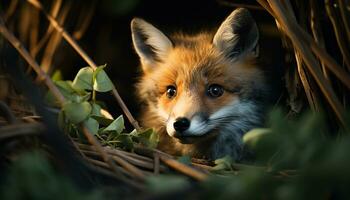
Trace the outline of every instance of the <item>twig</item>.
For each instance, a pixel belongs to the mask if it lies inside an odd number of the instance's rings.
[[[1,18],[0,19],[0,31],[7,40],[12,44],[28,63],[45,82],[47,86],[48,86],[50,90],[62,106],[65,102],[65,98],[64,97],[58,89],[53,83],[49,76],[41,69],[34,59],[30,56],[28,52],[23,46],[17,38],[11,33],[9,31],[4,25],[4,24]],[[109,157],[103,150],[99,142],[94,138],[92,133],[85,127],[82,127],[83,132],[86,137],[91,144],[92,144],[101,155],[104,160],[109,164],[111,168],[115,173],[120,174],[116,167],[114,163]]]
[[[121,175],[121,174],[117,168],[117,167],[113,161],[107,154],[103,149],[101,145],[96,139],[93,135],[86,127],[82,126],[82,129],[85,136],[89,142],[91,144],[95,147],[97,152],[100,153],[101,156],[106,163],[108,163],[108,164],[115,173]]]
[[[73,137],[69,137],[70,140],[74,147],[79,153],[82,157],[86,159],[87,158],[84,153],[83,153],[81,149],[80,150],[77,144],[76,144],[72,138]]]
[[[316,1],[318,0],[310,0],[310,6],[311,10],[310,23],[311,28],[315,41],[321,48],[325,49],[325,42],[323,33],[320,25],[320,21],[319,21],[321,16],[320,14],[319,7]],[[329,80],[328,70],[326,68],[325,64],[321,59],[321,64],[323,72],[324,75],[327,80]]]
[[[114,179],[120,180],[120,177],[115,175],[115,174],[106,169],[92,165],[88,165],[89,168],[97,172],[105,175],[106,176],[116,178]],[[145,188],[144,186],[137,182],[135,181],[130,180],[132,179],[124,179],[126,180],[122,180],[126,183],[130,185],[139,190],[144,190]],[[98,163],[101,164],[103,163]]]
[[[309,105],[313,111],[319,111],[319,104],[316,92],[317,91],[313,84],[312,79],[310,79],[310,76],[307,70],[305,70],[305,65],[303,61],[302,57],[299,52],[295,49],[294,48],[294,53],[297,66],[297,71],[307,98]],[[308,19],[307,14],[306,16],[305,6],[300,6],[298,10],[299,10],[299,20],[298,24],[303,28],[306,29],[306,19]],[[291,17],[293,21],[297,22],[296,16],[293,10],[292,6],[289,1],[285,1],[283,2],[285,6],[289,16]]]
[[[115,161],[128,172],[128,174],[142,180],[146,179],[145,178],[145,174],[144,176],[143,172],[133,165],[126,161],[122,158],[118,156],[115,155],[111,156],[114,161]],[[83,153],[90,155],[98,155],[100,156],[102,154],[96,153],[98,152],[82,150]]]
[[[331,71],[349,90],[350,88],[350,76],[348,72],[347,72],[340,66],[338,64],[327,52],[314,41],[310,35],[309,35],[302,29],[298,26],[292,24],[291,27],[293,27],[294,33],[298,28],[298,33],[300,33],[300,37],[302,37],[307,46],[311,46],[311,49],[320,60],[325,63],[325,65],[329,71]],[[256,0],[276,19],[278,18],[272,10],[268,3],[264,0]],[[275,21],[278,22],[277,20]]]
[[[195,179],[201,181],[205,180],[207,177],[207,175],[191,167],[166,156],[159,154],[159,159],[170,167],[174,169]]]
[[[113,159],[126,170],[131,173],[131,174],[139,179],[143,180],[145,179],[145,175],[142,172],[142,171],[137,168],[133,165],[129,163],[123,159],[117,156],[112,156]]]
[[[207,175],[204,173],[197,170],[174,159],[173,160],[173,156],[167,154],[156,149],[151,149],[140,146],[136,146],[134,150],[137,153],[151,157],[153,157],[153,159],[156,154],[158,154],[160,160],[168,166],[172,168],[197,180],[201,181],[206,179]]]
[[[38,75],[40,77],[44,80],[47,86],[62,106],[65,100],[65,99],[58,89],[54,84],[50,78],[46,73],[42,71],[40,67],[36,62],[31,56],[28,51],[24,48],[22,44],[6,27],[4,23],[2,18],[0,18],[0,31],[4,38],[8,40],[17,50],[28,63],[35,71]]]
[[[45,128],[42,124],[38,123],[16,123],[16,124],[0,127],[0,141],[6,139],[13,137],[23,136],[30,135],[38,135],[44,131],[45,129]]]
[[[347,11],[345,2],[344,1],[346,0],[339,0],[337,1],[340,9],[340,12],[343,22],[345,28],[348,41],[349,43],[350,41],[350,21],[349,21],[350,19],[349,10]]]
[[[155,153],[154,156],[154,174],[159,174],[160,159],[159,154]]]
[[[34,115],[30,116],[25,116],[21,118],[22,120],[28,122],[33,123],[34,122],[38,122],[38,119],[39,121],[42,117],[37,115]]]
[[[154,168],[154,162],[152,159],[138,155],[137,154],[119,150],[117,149],[110,149],[107,147],[103,147],[106,152],[111,155],[115,155],[120,157],[122,158],[128,162],[139,167],[151,170],[155,169]],[[74,142],[79,148],[82,148],[81,152],[85,153],[86,154],[94,154],[95,156],[95,148],[88,145],[78,143]],[[165,166],[161,165],[159,166],[158,166],[160,171],[164,171],[166,170]]]
[[[80,21],[80,25],[81,24],[79,28],[72,33],[73,37],[78,40],[83,36],[86,31],[95,12],[94,12],[95,10],[97,1],[95,0],[92,2],[94,3],[89,4],[89,6],[86,10],[85,13],[86,13],[85,15],[83,14],[80,15],[78,21],[78,25]]]
[[[324,77],[318,66],[318,62],[317,61],[308,47],[304,42],[306,41],[305,36],[300,32],[301,28],[293,21],[288,17],[284,14],[289,13],[282,6],[280,2],[275,0],[268,0],[269,3],[277,18],[284,30],[291,39],[295,47],[302,55],[308,69],[313,77],[316,81],[331,107],[335,113],[338,119],[344,127],[345,126],[344,113],[341,105],[338,99],[333,90],[328,83]]]
[[[151,158],[142,156],[137,154],[124,151],[123,151],[116,149],[111,149],[111,148],[107,146],[108,147],[103,147],[106,152],[111,154],[114,155],[118,155],[118,156],[123,154],[129,157],[136,158],[134,159],[139,159],[139,160],[147,162],[152,163],[152,159]],[[91,150],[95,150],[94,147],[90,146],[91,145],[82,144],[77,141],[78,142],[76,142],[79,147],[79,148],[84,149]]]
[[[62,39],[62,35],[57,32],[53,32],[47,44],[44,52],[42,58],[41,63],[40,65],[44,72],[49,73],[52,71],[52,61],[55,53]],[[69,0],[64,6],[58,17],[58,21],[60,24],[64,24],[65,21],[70,9],[72,5],[72,4]]]
[[[88,65],[94,69],[98,68],[97,67],[97,66],[93,61],[86,53],[77,43],[68,33],[62,26],[60,26],[58,22],[48,13],[46,11],[38,0],[27,0],[27,2],[39,10],[43,12],[43,13],[57,31],[59,33],[63,36],[63,37],[76,51],[88,64]],[[134,127],[135,129],[139,130],[141,129],[138,123],[132,115],[124,102],[118,92],[116,88],[114,87],[112,91],[112,93],[115,98],[130,122]]]
[[[17,123],[17,120],[15,116],[9,107],[2,101],[0,101],[0,115],[1,115],[11,124],[15,123],[16,121]]]
[[[18,4],[19,0],[12,0],[8,9],[7,10],[6,14],[4,16],[4,20],[5,22],[9,20],[8,19],[12,16],[16,9]]]
[[[337,14],[335,8],[334,10],[333,4],[329,1],[331,0],[325,0],[325,4],[326,10],[333,27],[336,38],[339,48],[344,60],[348,70],[350,71],[350,54],[348,50],[349,43],[346,38],[346,36],[342,30],[342,26],[339,20],[339,18]]]
[[[310,83],[307,76],[306,71],[305,73],[303,62],[300,54],[296,51],[295,52],[295,57],[297,65],[297,68],[301,82],[303,86],[307,99],[310,106],[313,111],[319,111],[319,107],[317,102],[317,98],[315,97],[314,90],[311,89]]]
[[[30,49],[30,51],[31,55],[35,58],[38,53],[40,50],[44,45],[50,37],[50,36],[54,29],[50,23],[47,29],[45,34],[37,44]],[[55,18],[56,18],[58,14],[62,4],[62,0],[56,0],[53,5],[49,14]]]

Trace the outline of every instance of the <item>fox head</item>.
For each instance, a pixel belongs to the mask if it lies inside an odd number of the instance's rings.
[[[258,56],[258,45],[259,33],[255,21],[246,9],[240,8],[233,11],[223,22],[217,30],[212,33],[201,33],[191,36],[180,34],[169,37],[151,24],[139,18],[134,18],[131,23],[132,38],[134,47],[140,58],[143,74],[138,88],[141,98],[146,101],[148,108],[145,115],[152,116],[155,120],[148,118],[143,122],[148,126],[163,127],[169,136],[177,138],[182,143],[194,143],[201,138],[208,138],[222,134],[220,130],[229,129],[234,123],[245,128],[246,124],[238,119],[256,118],[254,111],[256,107],[256,101],[261,93],[264,83],[262,72],[256,65],[255,61]]]

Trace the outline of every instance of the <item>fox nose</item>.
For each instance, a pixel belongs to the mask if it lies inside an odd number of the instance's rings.
[[[173,125],[174,129],[178,132],[180,132],[180,133],[185,131],[186,130],[190,127],[190,123],[189,119],[183,117],[181,118],[177,118]]]

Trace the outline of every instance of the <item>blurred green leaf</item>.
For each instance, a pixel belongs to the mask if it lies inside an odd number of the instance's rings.
[[[271,132],[271,130],[266,128],[256,128],[254,129],[253,129],[248,132],[243,136],[243,140],[244,144],[246,144],[251,147],[257,146],[256,145],[259,139],[261,139],[262,136]]]
[[[45,199],[58,200],[64,199],[71,200],[76,199],[95,200],[102,199],[102,193],[93,190],[81,192],[65,174],[58,174],[45,157],[43,153],[37,152],[32,152],[17,156],[15,161],[6,173],[6,177],[2,177],[0,188],[0,199],[24,199],[47,200]]]
[[[115,139],[117,142],[118,140],[117,146],[127,150],[129,151],[133,149],[133,142],[130,135],[128,134],[119,134]]]
[[[139,133],[135,132],[137,133],[137,137],[139,138],[140,142],[150,148],[154,148],[157,147],[159,140],[159,134],[156,132],[151,128]],[[131,134],[134,133],[133,131]]]
[[[186,178],[182,176],[168,175],[160,175],[156,176],[150,176],[146,179],[147,189],[152,192],[157,193],[169,193],[173,191],[178,191],[182,189],[184,189],[190,186],[190,184]]]
[[[101,109],[102,109],[100,105],[93,102],[92,104],[91,102],[92,108],[92,113],[90,114],[97,116],[102,116],[101,113]]]
[[[225,170],[232,170],[232,166],[233,160],[230,156],[225,156],[225,157],[217,159],[214,161],[215,165],[212,169],[216,171]]]
[[[99,129],[99,125],[98,120],[97,122],[94,118],[90,117],[83,122],[83,123],[88,130],[95,135],[97,134]]]
[[[97,122],[103,126],[107,126],[111,124],[114,120],[106,118],[102,116],[91,115],[91,117],[97,121],[99,121]]]
[[[56,81],[55,84],[58,88],[62,94],[65,98],[67,100],[74,102],[80,102],[87,101],[89,98],[90,100],[90,93],[82,90],[78,90],[74,88],[73,89],[72,82],[70,81]],[[56,103],[57,101],[51,92],[49,91],[46,97],[46,99],[50,104],[48,105],[54,105],[58,106],[60,104]]]
[[[63,78],[61,70],[55,70],[53,74],[51,79],[55,82],[56,81],[62,80]]]

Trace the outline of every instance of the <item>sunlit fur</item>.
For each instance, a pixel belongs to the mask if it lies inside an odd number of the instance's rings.
[[[248,54],[237,59],[229,58],[213,44],[214,33],[203,32],[192,36],[180,34],[169,37],[173,45],[161,59],[147,67],[143,61],[143,73],[137,86],[139,96],[144,105],[141,120],[143,127],[152,127],[161,134],[159,149],[174,155],[188,155],[199,158],[214,159],[228,155],[237,160],[241,159],[243,146],[242,137],[248,130],[261,125],[266,94],[266,89],[263,72],[256,62],[256,56]],[[185,132],[186,136],[180,140],[174,137],[175,131],[172,125],[177,117],[185,117],[191,120],[190,128]],[[222,96],[214,98],[207,95],[207,87],[212,84],[217,84],[223,86],[224,92]],[[177,87],[177,95],[170,100],[165,93],[169,84]]]

